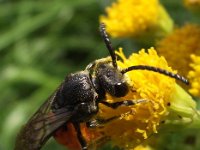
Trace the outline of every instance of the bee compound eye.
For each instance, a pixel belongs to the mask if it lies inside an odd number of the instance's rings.
[[[117,83],[115,86],[115,96],[117,97],[121,97],[125,96],[128,92],[128,85],[127,87],[126,83]]]

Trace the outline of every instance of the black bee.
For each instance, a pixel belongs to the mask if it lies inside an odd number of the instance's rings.
[[[87,150],[87,143],[83,137],[80,127],[80,123],[86,123],[89,127],[93,127],[99,124],[106,122],[106,120],[102,121],[92,119],[98,112],[98,104],[101,103],[105,105],[114,109],[121,106],[128,106],[136,104],[142,102],[135,100],[128,100],[112,103],[105,102],[105,98],[106,92],[115,97],[123,97],[127,94],[129,89],[127,84],[124,78],[124,74],[128,72],[136,69],[153,71],[180,80],[188,85],[188,80],[178,74],[174,74],[165,70],[151,66],[140,65],[136,66],[131,66],[123,70],[119,70],[116,61],[116,56],[112,47],[111,43],[105,30],[105,26],[102,22],[100,25],[100,32],[106,45],[111,57],[104,58],[96,60],[88,65],[85,70],[74,73],[69,74],[48,100],[44,102],[44,103],[21,130],[18,136],[16,141],[15,150],[37,150],[41,149],[48,139],[59,129],[68,124],[72,125],[76,131],[76,136],[81,146],[81,150]],[[112,121],[112,119],[108,119],[107,121]]]

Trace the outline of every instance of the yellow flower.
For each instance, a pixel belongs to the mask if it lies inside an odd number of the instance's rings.
[[[179,29],[177,29],[170,35],[164,39],[160,41],[157,45],[157,49],[160,55],[163,55],[166,59],[170,66],[171,66],[175,69],[178,70],[179,73],[184,76],[187,76],[188,71],[190,70],[190,66],[189,65],[191,60],[190,58],[190,54],[193,54],[200,55],[200,46],[199,42],[200,36],[200,26],[196,25],[188,24]]]
[[[117,0],[117,2],[114,2],[111,6],[106,9],[107,15],[108,16],[101,16],[99,21],[105,23],[107,27],[107,31],[111,36],[116,37],[128,37],[149,36],[155,35],[158,36],[162,36],[171,31],[173,27],[173,23],[171,19],[163,7],[159,2],[158,0]]]
[[[195,12],[200,12],[200,0],[184,0],[184,5],[189,9]]]
[[[182,89],[176,84],[175,80],[167,76],[152,71],[136,70],[126,73],[126,79],[129,85],[129,93],[125,97],[121,98],[117,98],[107,95],[107,102],[113,102],[127,100],[134,100],[143,99],[147,100],[134,106],[126,107],[122,107],[115,109],[109,108],[102,104],[100,104],[100,110],[97,116],[103,118],[109,118],[115,116],[122,116],[117,119],[110,122],[97,130],[108,138],[109,136],[113,144],[126,149],[134,148],[135,147],[154,133],[157,133],[161,122],[172,112],[177,115],[179,115],[184,118],[193,116],[196,105],[190,96]],[[168,65],[164,57],[159,57],[153,47],[147,51],[149,52],[147,54],[143,48],[138,54],[133,54],[127,59],[120,48],[116,53],[122,60],[117,62],[120,69],[126,68],[130,66],[137,65],[145,65],[158,67],[166,70],[175,73]]]
[[[148,145],[146,146],[140,145],[138,146],[131,150],[154,150],[149,146]]]
[[[189,71],[188,76],[189,80],[190,78],[191,84],[191,89],[189,89],[189,92],[194,95],[196,96],[200,96],[200,56],[192,55],[191,54],[192,63],[189,65],[191,66],[193,70]]]

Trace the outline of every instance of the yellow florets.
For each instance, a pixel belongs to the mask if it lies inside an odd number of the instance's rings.
[[[121,98],[114,98],[107,94],[107,101],[112,102],[120,101],[125,100],[132,100],[145,99],[146,102],[141,103],[136,106],[126,107],[121,107],[116,110],[112,109],[100,104],[100,110],[98,115],[103,118],[108,118],[121,115],[120,119],[116,119],[102,128],[99,129],[101,133],[103,133],[107,136],[111,137],[113,144],[125,148],[132,148],[139,144],[143,140],[148,138],[152,133],[157,133],[157,130],[162,118],[168,114],[167,105],[174,90],[176,85],[175,80],[169,77],[155,72],[147,71],[142,71],[137,70],[126,73],[126,78],[128,83],[130,87],[130,92],[125,97]],[[121,69],[124,68],[135,65],[145,65],[158,67],[169,71],[173,72],[171,68],[168,65],[166,61],[163,57],[159,57],[156,52],[153,48],[148,50],[147,54],[144,49],[139,52],[139,54],[133,54],[128,58],[125,57],[121,49],[115,53],[123,60],[116,62]]]
[[[101,16],[100,21],[101,22],[105,23],[107,27],[107,31],[111,36],[116,37],[133,37],[140,36],[144,34],[152,34],[156,32],[155,30],[159,30],[161,35],[164,32],[170,32],[173,26],[173,23],[168,15],[164,9],[161,5],[158,0],[117,0],[117,2],[114,2],[111,7],[106,8],[107,16]]]
[[[184,3],[187,8],[193,11],[195,11],[200,12],[200,0],[184,0]]]
[[[189,70],[190,70],[190,66],[189,65],[191,60],[190,59],[190,54],[193,54],[200,55],[200,46],[199,42],[200,36],[200,26],[196,25],[189,24],[179,29],[177,29],[170,35],[164,39],[160,41],[157,45],[157,49],[160,55],[162,55],[165,57],[169,64],[171,66],[175,69],[177,69],[180,74],[184,76],[186,76]]]
[[[192,55],[191,54],[192,63],[189,65],[191,66],[193,70],[190,71],[188,75],[189,80],[190,78],[191,85],[191,89],[189,89],[189,92],[192,94],[196,96],[200,96],[200,56]]]
[[[149,146],[146,146],[140,145],[135,148],[131,150],[151,150],[153,149]]]

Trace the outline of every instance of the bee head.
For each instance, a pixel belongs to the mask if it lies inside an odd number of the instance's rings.
[[[97,77],[99,81],[101,87],[107,92],[113,96],[118,97],[122,97],[126,95],[128,91],[128,84],[127,84],[123,75],[119,70],[114,67],[109,63],[99,63],[97,69]]]

